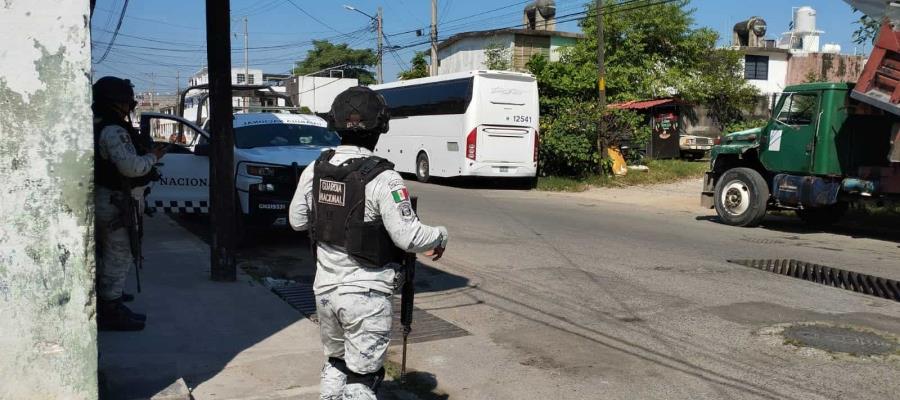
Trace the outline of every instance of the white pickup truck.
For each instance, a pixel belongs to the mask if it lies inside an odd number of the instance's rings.
[[[326,120],[314,115],[279,113],[247,113],[234,115],[234,159],[235,191],[242,216],[241,223],[258,226],[285,225],[287,221],[287,212],[301,171],[317,159],[322,151],[338,145],[340,140],[336,133],[327,129]],[[141,132],[147,132],[158,141],[166,141],[168,132],[160,132],[160,127],[182,125],[184,143],[172,145],[168,154],[161,159],[160,171],[162,178],[153,184],[146,203],[149,208],[168,213],[209,213],[209,133],[192,122],[171,114],[143,113],[141,117]]]

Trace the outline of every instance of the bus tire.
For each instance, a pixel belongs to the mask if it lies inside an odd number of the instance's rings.
[[[758,171],[748,168],[741,167],[728,170],[720,176],[715,187],[715,195],[714,200],[715,208],[720,220],[724,223],[731,226],[752,227],[759,225],[766,213],[770,194],[767,182]]]
[[[430,180],[430,164],[428,156],[425,152],[420,152],[417,158],[415,171],[416,177],[419,182],[426,183]]]

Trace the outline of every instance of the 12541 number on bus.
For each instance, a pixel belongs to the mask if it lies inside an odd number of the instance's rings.
[[[515,115],[517,116],[513,116],[513,122],[516,123],[533,123],[534,120],[535,119],[531,116]]]

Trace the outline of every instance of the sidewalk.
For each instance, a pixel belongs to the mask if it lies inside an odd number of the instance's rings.
[[[164,215],[146,219],[145,264],[142,274],[143,291],[129,306],[136,311],[146,313],[148,317],[146,330],[139,332],[99,332],[101,390],[105,399],[115,400],[124,399],[318,399],[319,373],[324,360],[317,326],[261,285],[257,284],[239,270],[237,282],[230,283],[214,282],[209,280],[209,248],[205,243]],[[135,293],[134,278],[130,275],[128,293]]]

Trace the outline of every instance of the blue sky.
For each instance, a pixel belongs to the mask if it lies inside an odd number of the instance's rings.
[[[299,0],[232,0],[233,67],[243,66],[243,16],[248,16],[250,67],[261,68],[268,72],[288,72],[294,60],[304,58],[311,40],[326,38],[336,42],[346,42],[357,48],[375,47],[375,34],[366,30],[369,19],[363,15],[343,9],[342,4],[349,4],[372,15],[380,5],[384,10],[385,31],[392,46],[414,46],[385,55],[385,81],[394,80],[399,71],[405,68],[416,50],[427,50],[428,45],[419,43],[428,39],[407,31],[423,28],[426,35],[430,17],[430,0],[349,0],[327,1]],[[103,61],[94,65],[96,76],[117,75],[132,79],[139,90],[147,90],[153,85],[158,92],[174,91],[179,76],[184,87],[188,77],[205,64],[205,28],[204,0],[131,0],[115,45]],[[768,23],[770,36],[786,31],[791,18],[791,7],[809,5],[818,11],[818,28],[825,31],[821,43],[838,42],[845,52],[853,52],[855,46],[850,39],[854,21],[858,18],[844,2],[837,0],[805,0],[794,2],[778,0],[692,0],[697,25],[710,27],[719,32],[724,44],[730,40],[733,24],[754,15],[762,16]],[[438,0],[441,38],[460,32],[513,26],[521,23],[521,11],[527,1],[505,0]],[[124,0],[98,0],[92,24],[95,62],[100,60],[114,31]],[[558,16],[583,11],[584,0],[557,0]],[[561,25],[560,30],[579,31],[575,21]]]

